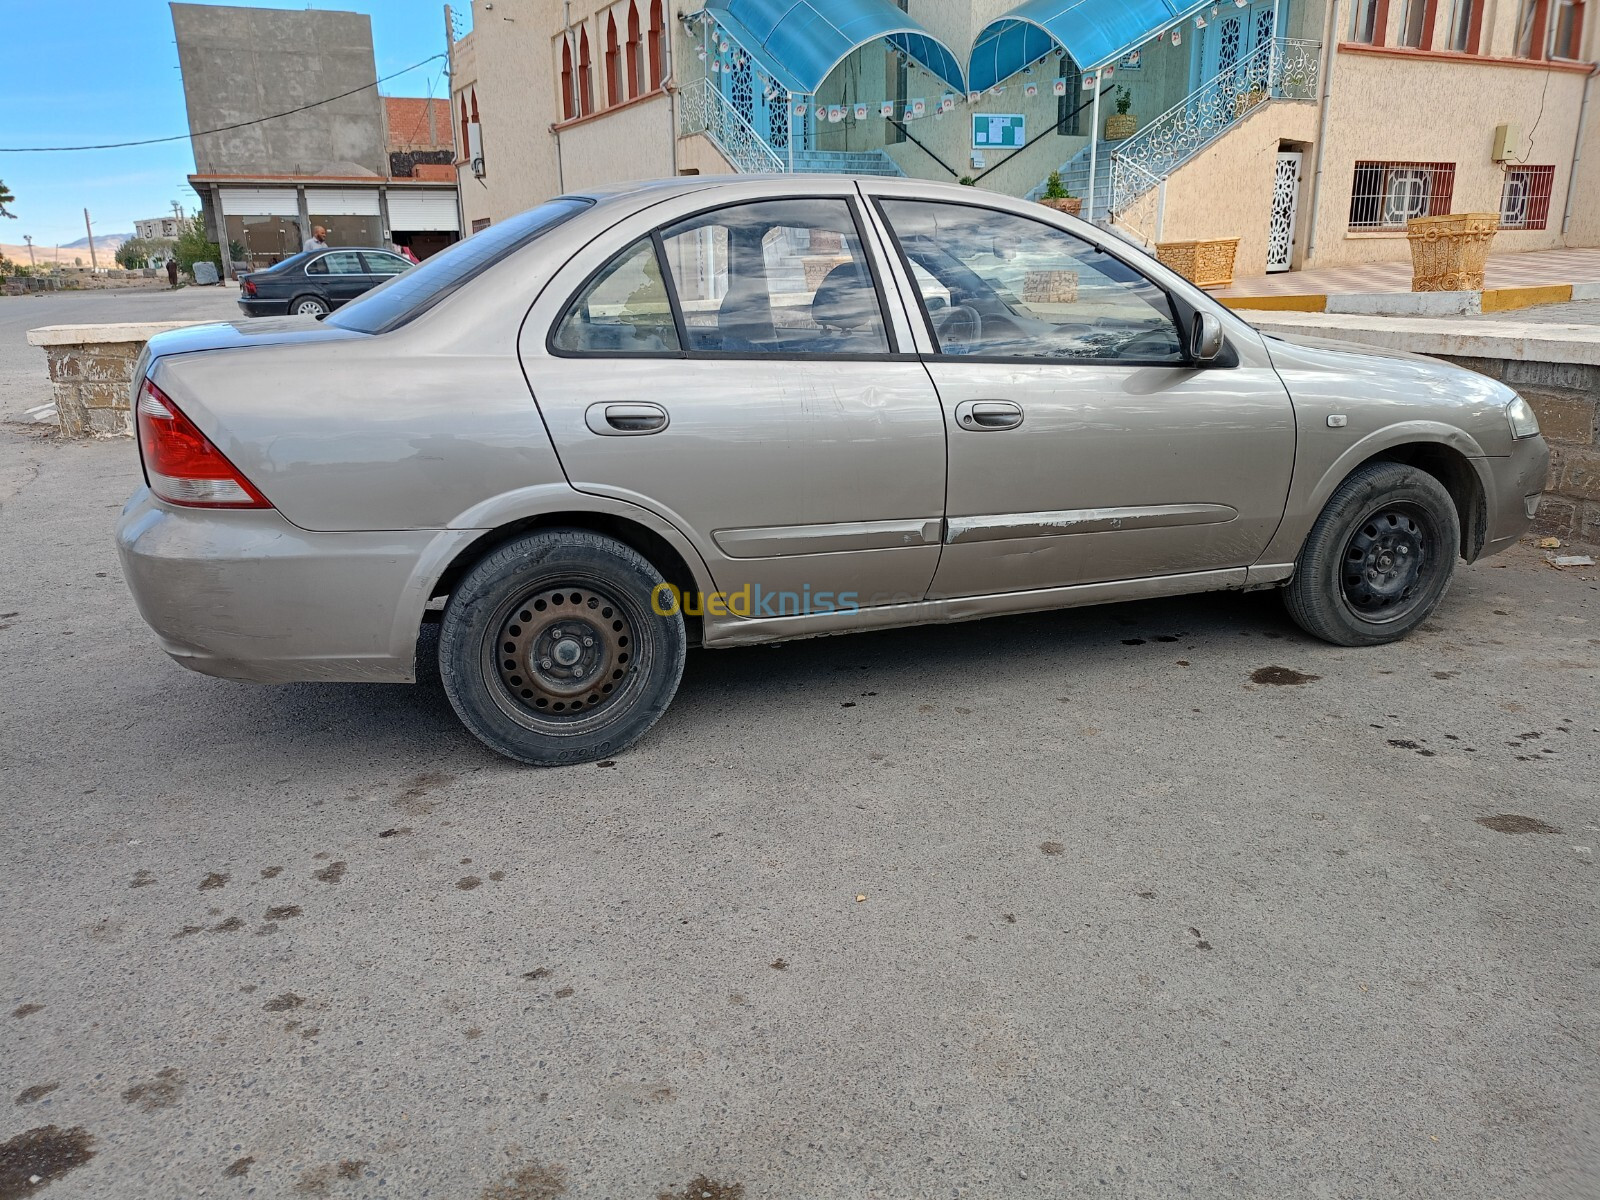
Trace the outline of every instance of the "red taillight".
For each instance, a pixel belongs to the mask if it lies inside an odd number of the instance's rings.
[[[254,281],[247,277],[240,280],[241,288],[244,295],[253,297],[257,295],[257,289]]]
[[[176,505],[221,508],[271,508],[270,503],[172,402],[147,378],[141,390],[137,410],[138,439],[151,490],[161,499]]]

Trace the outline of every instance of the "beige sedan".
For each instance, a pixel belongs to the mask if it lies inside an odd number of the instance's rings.
[[[686,178],[558,199],[476,235],[326,318],[271,318],[164,333],[152,342],[137,381],[137,429],[146,482],[124,509],[117,540],[138,607],[172,657],[201,672],[249,681],[413,681],[420,627],[440,619],[439,670],[464,724],[495,751],[539,765],[612,755],[647,732],[674,696],[690,643],[717,647],[1208,590],[1281,587],[1291,615],[1315,636],[1349,647],[1390,642],[1422,623],[1446,589],[1456,562],[1503,550],[1529,527],[1549,458],[1530,406],[1500,383],[1433,360],[1267,337],[1120,239],[1036,205],[952,185],[824,177]]]

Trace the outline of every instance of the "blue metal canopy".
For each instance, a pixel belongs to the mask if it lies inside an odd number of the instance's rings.
[[[706,9],[720,25],[724,25],[789,90],[813,95],[829,73],[855,49],[878,39],[884,39],[960,93],[966,88],[959,59],[940,41],[888,0],[706,0]]]
[[[1058,48],[1064,49],[1081,70],[1092,70],[1120,59],[1158,33],[1217,0],[1074,0],[1028,0],[985,26],[974,43],[968,70],[969,86],[975,91],[984,91]]]

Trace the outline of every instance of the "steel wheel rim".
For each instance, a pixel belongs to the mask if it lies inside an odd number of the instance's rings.
[[[1340,592],[1347,609],[1359,619],[1370,624],[1388,624],[1408,617],[1426,598],[1437,564],[1438,532],[1433,521],[1419,506],[1391,501],[1380,506],[1359,523],[1347,541],[1340,562]]]
[[[523,589],[517,598],[499,606],[489,624],[485,647],[485,675],[497,706],[518,723],[543,733],[573,735],[587,733],[609,722],[644,683],[651,654],[647,638],[641,638],[642,614],[636,605],[589,579],[568,577]]]

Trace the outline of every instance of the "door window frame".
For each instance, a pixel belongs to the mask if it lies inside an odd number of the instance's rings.
[[[879,262],[861,210],[859,194],[799,193],[754,197],[708,205],[676,216],[652,227],[647,236],[653,244],[680,346],[678,351],[598,351],[562,349],[556,345],[556,333],[572,311],[574,305],[619,256],[628,252],[644,238],[636,236],[612,251],[570,291],[544,334],[544,351],[552,357],[563,358],[826,362],[849,361],[919,361],[919,354],[901,348],[890,310],[883,265]],[[675,280],[667,259],[663,231],[720,211],[765,204],[807,200],[841,202],[846,206],[871,279],[887,351],[802,353],[789,349],[774,351],[727,351],[692,348]]]
[[[930,199],[873,193],[871,198],[875,213],[898,260],[909,301],[920,315],[932,352],[924,356],[929,361],[989,364],[1048,365],[1058,367],[1089,366],[1163,367],[1195,370],[1238,367],[1241,360],[1225,332],[1223,352],[1208,362],[1195,362],[1192,351],[1192,335],[1199,308],[1154,278],[1107,245],[1088,239],[1039,217],[960,200]],[[883,204],[887,199],[923,204],[939,204],[1000,215],[1035,224],[1074,239],[1090,249],[1109,255],[1166,297],[1180,344],[1182,360],[1154,359],[968,354],[944,354],[939,348],[939,339],[915,276],[914,267]]]

